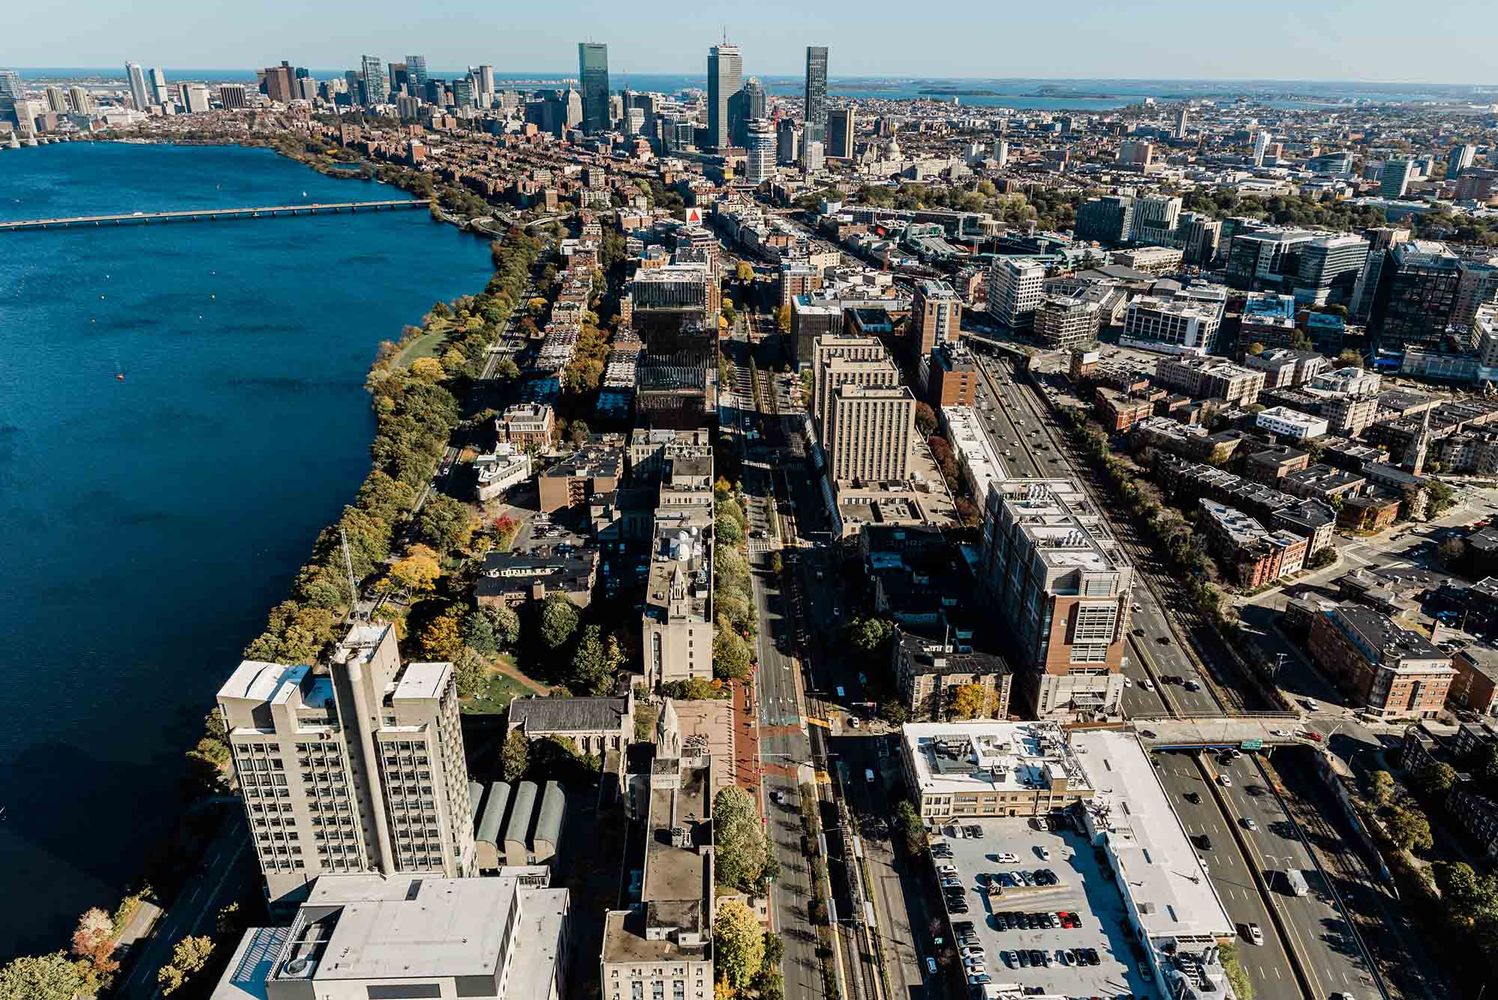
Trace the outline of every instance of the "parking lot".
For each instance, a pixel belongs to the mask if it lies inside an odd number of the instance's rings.
[[[1092,847],[1073,830],[1036,830],[1027,819],[967,819],[961,826],[981,828],[981,838],[954,838],[951,825],[944,827],[941,841],[950,847],[951,858],[934,857],[936,866],[953,866],[969,912],[950,915],[954,923],[970,922],[982,955],[989,993],[1035,987],[1052,996],[1112,998],[1155,995],[1138,970],[1122,900],[1110,872],[1101,867]],[[990,895],[987,883],[1016,871],[1029,874],[1048,869],[1056,875],[1056,885],[1003,887],[999,895]],[[1093,949],[1098,964],[1086,963]],[[1014,922],[1038,926],[1007,927]]]

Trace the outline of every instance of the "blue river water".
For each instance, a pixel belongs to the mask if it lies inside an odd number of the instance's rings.
[[[351,215],[0,233],[0,714],[0,955],[63,947],[77,914],[93,904],[112,907],[170,821],[183,774],[182,754],[195,741],[218,686],[286,590],[318,530],[353,496],[367,469],[372,420],[362,383],[381,339],[393,339],[436,301],[480,290],[491,272],[487,243],[432,220],[423,209]],[[263,149],[74,143],[0,152],[0,219],[402,197],[402,192],[370,182],[327,178]]]

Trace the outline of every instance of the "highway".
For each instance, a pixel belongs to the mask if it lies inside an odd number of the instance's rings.
[[[1337,987],[1372,983],[1368,966],[1333,901],[1326,894],[1297,898],[1271,890],[1252,873],[1296,862],[1311,870],[1308,849],[1285,817],[1286,808],[1262,778],[1238,780],[1210,795],[1196,754],[1155,754],[1162,764],[1161,779],[1189,835],[1207,834],[1213,846],[1207,855],[1210,875],[1233,922],[1259,924],[1265,943],[1257,947],[1243,940],[1238,951],[1258,997],[1320,1000]],[[1170,572],[1145,545],[1123,545],[1136,567],[1135,599],[1125,671],[1130,683],[1122,699],[1126,717],[1223,713],[1215,696],[1219,687],[1193,664],[1151,578]],[[1017,383],[1008,364],[980,354],[979,402],[990,439],[1013,475],[1064,475],[1097,488],[1087,470],[1076,470],[1060,436],[1047,426],[1029,389]],[[1309,993],[1294,979],[1287,955],[1293,949],[1311,980]],[[1131,519],[1110,517],[1108,522],[1122,542]],[[1237,824],[1251,856],[1246,859],[1229,824]],[[1256,834],[1241,827],[1243,816],[1252,817],[1259,829]],[[1268,911],[1277,908],[1288,944]],[[1243,758],[1234,767],[1254,767],[1252,760]],[[1263,795],[1249,795],[1249,789],[1266,788]]]

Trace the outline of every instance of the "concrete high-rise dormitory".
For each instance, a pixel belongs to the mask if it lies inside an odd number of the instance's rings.
[[[457,878],[473,874],[474,844],[468,784],[453,665],[446,663],[400,663],[394,629],[385,623],[352,626],[325,668],[244,660],[218,692],[236,777],[270,901],[294,901],[319,875],[337,873],[424,874]]]

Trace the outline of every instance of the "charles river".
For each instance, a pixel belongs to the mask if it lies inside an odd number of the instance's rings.
[[[393,339],[437,300],[480,290],[490,274],[488,244],[414,210],[368,214],[0,233],[0,811],[0,955],[63,948],[78,913],[91,906],[113,907],[175,815],[184,751],[194,744],[218,687],[288,586],[317,533],[355,493],[367,468],[372,420],[362,382],[381,339]],[[325,177],[263,149],[75,143],[0,152],[0,220],[392,198],[403,193],[368,182]]]

